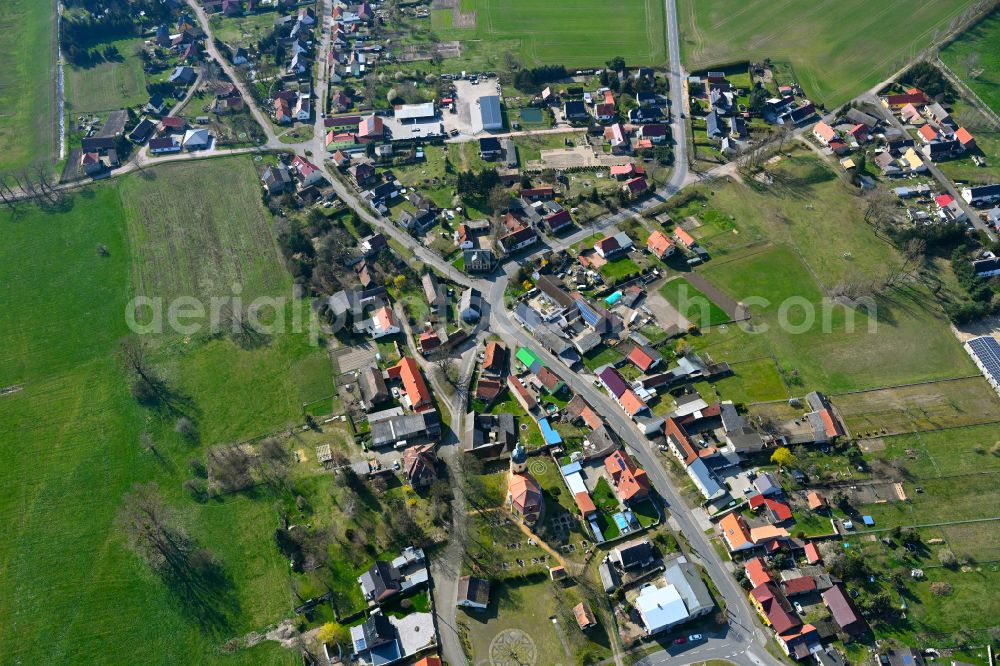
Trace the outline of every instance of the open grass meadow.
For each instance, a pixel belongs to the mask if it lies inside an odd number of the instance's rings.
[[[229,639],[260,631],[290,615],[294,602],[288,587],[288,562],[272,544],[278,519],[273,507],[283,496],[266,487],[197,504],[181,486],[191,475],[187,462],[212,445],[267,434],[301,421],[301,403],[333,393],[326,350],[308,345],[303,335],[276,335],[259,349],[242,349],[226,338],[156,338],[152,360],[159,374],[184,401],[176,412],[140,407],[133,399],[116,356],[118,339],[129,333],[124,316],[126,304],[140,286],[179,289],[174,282],[144,280],[142,253],[154,251],[149,237],[133,242],[134,215],[121,200],[154,183],[166,198],[213,209],[213,233],[186,245],[173,236],[155,241],[168,247],[163,257],[183,266],[193,251],[214,262],[229,239],[224,224],[239,224],[246,235],[248,210],[231,200],[229,213],[212,207],[214,199],[252,172],[248,161],[225,164],[215,161],[200,175],[169,184],[159,169],[151,182],[137,175],[77,192],[62,212],[46,212],[23,205],[13,217],[6,210],[0,215],[5,241],[0,251],[0,304],[8,314],[0,325],[0,385],[23,387],[0,398],[0,427],[5,464],[0,472],[0,516],[8,532],[0,544],[0,613],[6,620],[0,628],[0,661],[25,664],[72,658],[90,663],[295,663],[294,654],[269,642],[228,655],[223,648]],[[225,571],[196,603],[156,575],[128,549],[114,522],[125,492],[136,482],[153,482],[191,536],[214,553]],[[281,296],[289,287],[269,234],[253,234],[258,265],[254,289]],[[182,412],[195,422],[199,437],[189,442],[173,431],[176,417]],[[152,435],[158,454],[145,453],[138,442],[141,431]],[[211,167],[229,174],[226,188],[209,176]],[[179,213],[149,209],[145,214],[156,219]]]
[[[677,4],[682,59],[686,68],[693,71],[740,61],[770,59],[789,63],[796,81],[813,100],[834,108],[875,85],[908,63],[937,36],[943,35],[952,20],[972,4],[971,0],[943,0],[936,2],[918,2],[914,0],[887,0],[874,8],[864,0],[831,1],[814,3],[791,0],[778,2],[731,0],[679,0]]]
[[[526,65],[563,64],[569,68],[602,66],[610,58],[621,55],[629,65],[661,65],[666,61],[665,14],[664,3],[653,0],[624,0],[611,7],[599,0],[569,0],[557,3],[540,4],[532,0],[462,0],[461,10],[466,17],[474,12],[474,27],[465,22],[460,25],[451,20],[455,17],[439,10],[432,14],[432,26],[442,40],[458,40],[463,42],[463,60],[468,49],[498,66],[505,51],[510,50],[517,54]]]
[[[863,201],[827,164],[800,149],[771,167],[774,185],[749,187],[733,181],[697,187],[676,203],[671,213],[725,219],[735,227],[725,238],[741,239],[720,249],[698,272],[732,298],[749,306],[750,324],[711,328],[693,341],[694,347],[711,352],[715,359],[731,362],[773,356],[793,394],[797,385],[832,393],[973,374],[975,369],[950,331],[947,320],[927,288],[917,281],[886,292],[875,300],[874,321],[863,306],[851,310],[826,297],[838,284],[875,279],[890,264],[903,262],[896,248],[877,238],[863,221]]]
[[[701,327],[716,326],[725,323],[731,319],[721,308],[684,278],[676,278],[669,281],[660,289],[660,293],[672,304],[685,319]]]
[[[997,46],[1000,41],[1000,11],[994,11],[939,52],[941,60],[996,113],[1000,114],[1000,50]]]
[[[0,168],[15,169],[40,161],[48,161],[56,151],[57,131],[55,120],[55,14],[53,3],[35,0],[7,0],[0,5],[0,49],[8,54],[0,75]]]
[[[142,48],[143,40],[139,38],[111,42],[120,52],[120,60],[102,62],[89,67],[65,66],[67,112],[71,119],[81,114],[108,111],[138,105],[146,102],[149,96],[146,90],[146,77],[141,59],[137,54],[137,50]],[[100,49],[108,45],[102,44]]]

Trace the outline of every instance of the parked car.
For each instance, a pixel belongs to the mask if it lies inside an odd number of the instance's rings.
[[[680,636],[674,640],[674,644],[676,645],[680,645],[684,644],[688,641],[687,640],[684,636]]]
[[[688,641],[693,642],[699,641],[703,639],[703,635],[701,634],[693,634],[689,636],[688,637]]]

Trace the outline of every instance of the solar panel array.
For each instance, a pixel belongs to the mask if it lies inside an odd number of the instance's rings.
[[[978,359],[984,369],[994,381],[1000,381],[1000,345],[994,337],[984,336],[969,340],[967,344],[972,352]]]

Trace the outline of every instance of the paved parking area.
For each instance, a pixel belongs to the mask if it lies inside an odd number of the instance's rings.
[[[456,101],[456,113],[444,112],[443,119],[445,130],[449,133],[453,130],[458,130],[460,134],[471,136],[483,132],[478,116],[473,110],[480,96],[503,95],[499,90],[499,80],[495,78],[490,79],[482,80],[475,84],[467,80],[459,80],[453,82],[457,92],[454,97]]]

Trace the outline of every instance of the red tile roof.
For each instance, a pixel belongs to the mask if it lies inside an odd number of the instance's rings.
[[[647,406],[631,389],[627,389],[619,398],[623,408],[630,417],[634,417],[640,412],[647,408]]]
[[[942,208],[946,206],[951,203],[954,199],[951,195],[947,194],[943,194],[938,196],[934,199],[937,204]]]
[[[637,467],[631,457],[620,450],[617,450],[605,458],[605,466],[615,485],[620,499],[626,502],[632,499],[645,497],[649,490],[649,482],[645,471]]]
[[[964,127],[960,127],[955,134],[956,138],[963,146],[970,142],[974,141],[974,139],[970,133]]]
[[[661,259],[675,244],[669,237],[660,230],[656,230],[651,234],[647,240],[647,249]]]
[[[398,379],[403,383],[404,390],[410,402],[411,408],[416,412],[428,411],[434,409],[430,393],[416,361],[410,357],[403,357],[398,364],[388,369],[389,378]]]
[[[762,559],[758,557],[748,560],[745,564],[745,570],[747,577],[754,589],[768,582],[773,582],[773,578],[766,568]]]
[[[822,558],[815,543],[811,542],[807,542],[804,549],[807,561],[810,564],[815,564],[821,562]]]
[[[696,243],[695,239],[687,232],[679,226],[674,228],[673,234],[677,241],[689,248],[697,244]]]
[[[643,372],[646,372],[657,360],[645,351],[642,346],[636,345],[627,357],[628,361],[634,364],[637,368]]]
[[[783,592],[788,596],[794,596],[800,594],[804,594],[817,590],[817,585],[815,579],[811,576],[801,576],[801,577],[783,581],[781,585]]]
[[[777,522],[783,522],[792,519],[792,513],[791,509],[787,504],[771,498],[765,498],[764,503],[768,510],[770,511]]]
[[[586,517],[595,512],[596,514],[597,508],[589,494],[585,492],[579,492],[574,495],[575,502],[582,516]]]

